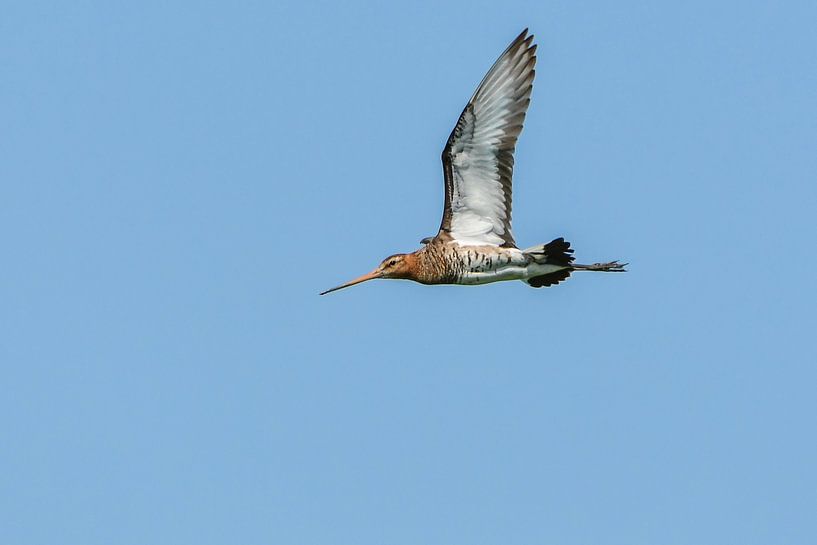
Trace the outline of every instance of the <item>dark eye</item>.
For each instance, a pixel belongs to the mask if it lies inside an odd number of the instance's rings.
[[[388,266],[393,266],[395,265],[397,261],[395,260],[391,260],[390,262],[389,260]]]

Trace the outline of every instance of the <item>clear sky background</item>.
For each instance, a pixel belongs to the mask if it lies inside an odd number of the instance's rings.
[[[483,544],[812,544],[817,542],[817,289],[817,4],[812,1],[569,2],[524,2],[4,2],[0,19],[0,371],[0,542],[7,544],[348,544],[352,545]],[[632,264],[627,275],[579,274],[557,288],[535,290],[517,282],[477,287],[428,287],[407,282],[372,282],[322,298],[317,292],[370,270],[390,253],[413,250],[438,228],[443,196],[439,153],[467,98],[500,52],[527,25],[537,35],[539,58],[533,100],[517,152],[514,217],[517,240],[525,247],[565,235],[582,263],[619,258]]]

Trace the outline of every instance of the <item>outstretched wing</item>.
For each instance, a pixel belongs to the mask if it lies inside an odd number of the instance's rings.
[[[456,241],[462,245],[478,245],[515,246],[511,226],[513,155],[529,103],[534,75],[536,45],[532,45],[533,35],[528,36],[526,28],[510,45],[487,73],[462,113],[448,140],[442,155],[445,183],[445,207],[438,237]]]

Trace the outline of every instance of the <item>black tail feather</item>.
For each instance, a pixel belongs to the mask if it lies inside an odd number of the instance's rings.
[[[544,245],[525,250],[525,253],[531,256],[537,263],[561,266],[570,267],[574,259],[572,250],[569,243],[562,236]],[[530,286],[538,288],[555,285],[569,277],[571,273],[571,268],[554,271],[554,272],[530,278],[526,281]]]
[[[524,253],[533,257],[537,263],[570,266],[574,259],[572,249],[569,242],[565,241],[563,237],[559,237],[546,244],[526,249]]]
[[[555,272],[530,278],[526,282],[532,287],[538,288],[541,287],[547,287],[555,285],[569,277],[571,273],[571,269],[563,269]]]
[[[569,242],[565,241],[563,237],[559,237],[544,246],[544,251],[547,256],[547,262],[560,265],[569,265],[574,261],[574,257],[571,255],[575,251],[570,246]]]

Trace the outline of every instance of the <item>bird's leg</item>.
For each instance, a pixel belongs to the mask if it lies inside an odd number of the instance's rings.
[[[610,261],[612,262],[600,263],[595,263],[591,265],[584,265],[576,264],[571,266],[576,270],[596,271],[605,272],[626,272],[625,267],[627,263],[622,264],[617,261]]]

